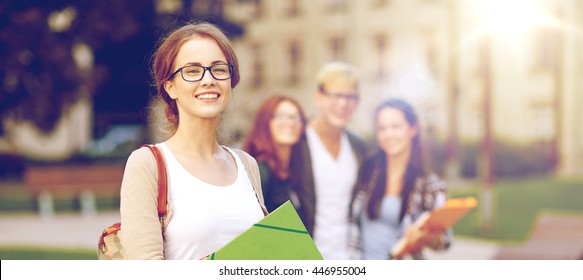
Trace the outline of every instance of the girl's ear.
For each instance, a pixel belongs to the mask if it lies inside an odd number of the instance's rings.
[[[175,91],[175,86],[173,82],[169,81],[165,81],[164,84],[164,88],[168,95],[173,99],[177,99],[177,95]]]
[[[418,135],[419,131],[419,127],[418,124],[415,124],[415,125],[411,127],[411,138],[413,138]]]

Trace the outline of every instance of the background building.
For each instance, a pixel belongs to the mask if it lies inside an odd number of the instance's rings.
[[[463,0],[364,0],[358,1],[336,0],[219,0],[156,0],[148,6],[153,12],[141,12],[136,15],[152,15],[149,23],[135,40],[147,38],[147,47],[139,48],[140,56],[132,56],[131,63],[143,68],[141,74],[111,71],[104,86],[93,88],[89,82],[78,88],[81,98],[64,113],[52,131],[43,134],[29,122],[16,120],[3,114],[0,142],[0,151],[19,153],[31,158],[62,159],[90,149],[92,139],[103,137],[116,125],[139,125],[147,135],[146,141],[162,141],[160,113],[149,117],[141,108],[158,106],[148,102],[148,67],[146,62],[156,41],[151,38],[188,19],[215,20],[231,34],[240,60],[242,80],[234,92],[233,105],[226,114],[222,139],[226,144],[239,145],[245,136],[257,108],[264,98],[273,93],[290,95],[300,101],[308,114],[313,113],[312,97],[316,88],[315,74],[324,63],[335,60],[350,62],[359,69],[361,78],[361,101],[349,128],[366,138],[373,136],[372,111],[381,99],[400,96],[412,103],[420,113],[426,138],[438,148],[437,159],[442,166],[453,166],[454,174],[467,163],[468,147],[475,149],[470,161],[507,163],[504,153],[523,146],[524,161],[542,162],[562,174],[583,174],[583,113],[577,108],[583,104],[583,81],[577,78],[583,74],[583,32],[577,28],[583,25],[583,4],[576,0],[559,0],[508,1],[502,6],[496,6],[500,1]],[[125,60],[111,56],[117,45],[110,43],[109,50],[98,44],[88,50],[82,46],[73,52],[78,70],[99,74],[100,64]],[[3,94],[12,82],[5,74]],[[130,78],[137,85],[120,88]],[[57,15],[71,11],[59,6]],[[123,104],[134,104],[128,110]],[[135,49],[128,43],[127,50]]]
[[[228,116],[228,123],[237,129],[236,135],[244,134],[249,124],[248,118],[238,118],[241,114],[252,115],[263,98],[272,93],[284,93],[299,99],[309,113],[313,110],[311,100],[315,87],[315,75],[321,65],[331,60],[344,60],[360,68],[362,101],[350,127],[365,137],[372,135],[371,112],[380,100],[390,97],[401,97],[413,103],[420,112],[425,128],[432,139],[449,145],[449,157],[459,157],[460,144],[469,143],[482,143],[487,136],[495,142],[541,148],[541,157],[550,161],[557,171],[567,174],[582,174],[583,142],[582,116],[576,104],[583,104],[581,86],[577,78],[583,70],[581,27],[583,7],[578,1],[512,1],[499,6],[497,1],[468,0],[464,1],[434,0],[429,1],[383,0],[350,1],[334,0],[309,1],[305,0],[282,1],[231,1],[226,10],[228,16],[245,27],[245,35],[236,42],[241,62],[242,82],[236,93],[240,101]],[[490,101],[486,109],[486,95]],[[488,136],[486,126],[490,126]]]

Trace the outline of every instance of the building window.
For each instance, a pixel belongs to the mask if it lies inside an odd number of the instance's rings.
[[[554,28],[548,27],[539,27],[535,32],[535,43],[536,49],[534,65],[536,70],[541,70],[545,71],[554,69],[558,62],[559,49],[560,39],[560,31]]]
[[[261,45],[257,44],[253,44],[251,47],[252,67],[251,83],[252,87],[257,88],[263,84],[264,80],[264,68],[263,53],[263,49]]]
[[[331,37],[329,41],[329,46],[332,60],[343,60],[345,56],[345,42],[344,38],[340,37]]]
[[[182,9],[182,7],[183,3],[179,0],[158,0],[155,2],[156,6],[156,11],[159,13],[174,13]]]
[[[384,79],[387,74],[386,63],[385,65],[387,54],[387,36],[383,34],[376,34],[373,38],[376,55],[376,63],[377,63],[375,72],[376,72],[375,76],[379,79]]]
[[[251,6],[250,12],[252,18],[259,18],[263,16],[263,8],[262,1],[260,0],[239,0],[239,3],[249,3]]]
[[[288,0],[283,4],[285,5],[284,10],[284,14],[289,17],[295,17],[299,15],[300,13],[300,0]]]
[[[342,12],[346,11],[347,7],[347,1],[345,0],[325,0],[323,6],[324,11],[328,13],[335,13]]]
[[[387,4],[388,0],[371,0],[370,3],[370,7],[374,9],[381,8],[385,7]]]
[[[210,14],[210,8],[211,4],[210,1],[206,0],[199,0],[195,1],[182,1],[185,3],[189,3],[190,5],[190,12],[193,14],[199,15],[203,15]]]
[[[437,75],[438,61],[438,55],[436,38],[434,30],[431,29],[426,31],[424,35],[425,45],[425,51],[426,59],[428,67],[433,75]]]
[[[551,106],[537,105],[539,106],[534,105],[532,109],[532,119],[531,134],[533,138],[542,141],[549,141],[553,139],[555,133],[554,124],[555,115]]]
[[[300,63],[300,54],[301,56],[299,42],[295,40],[292,40],[289,44],[288,48],[289,58],[289,66],[288,83],[291,85],[297,84],[300,80],[300,71],[299,67]]]
[[[468,114],[468,119],[469,125],[468,134],[472,136],[477,139],[484,138],[485,136],[484,118],[483,105],[481,104],[474,104],[476,105],[470,107],[474,107],[474,108],[471,113]]]

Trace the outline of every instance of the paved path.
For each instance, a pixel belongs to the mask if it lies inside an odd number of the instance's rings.
[[[81,248],[88,249],[96,249],[99,236],[103,229],[114,223],[119,221],[119,212],[108,212],[106,213],[100,213],[93,216],[83,216],[79,214],[57,214],[51,217],[43,217],[33,214],[18,214],[10,215],[4,214],[0,215],[0,245],[31,245],[55,247]]]
[[[114,212],[99,213],[93,216],[83,216],[79,214],[57,214],[51,217],[43,217],[33,214],[15,214],[11,215],[5,214],[0,214],[0,246],[11,245],[27,245],[92,249],[96,249],[99,236],[104,228],[119,221],[119,212]],[[499,247],[494,243],[456,237],[450,249],[444,252],[435,252],[428,250],[426,255],[428,259],[437,260],[481,260],[492,259]]]
[[[454,237],[453,243],[447,251],[439,252],[428,250],[425,251],[426,258],[432,260],[490,260],[495,256],[498,250],[498,246],[496,243],[459,237]]]

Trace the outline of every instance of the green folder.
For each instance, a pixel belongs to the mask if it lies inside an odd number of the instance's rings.
[[[206,258],[209,260],[323,260],[321,255],[290,201],[287,201],[267,216],[220,249]]]

